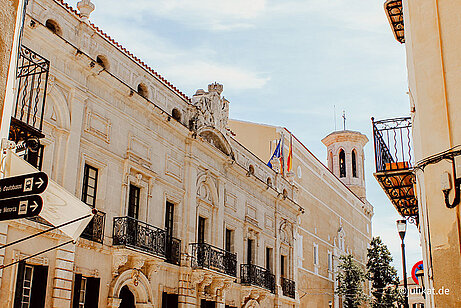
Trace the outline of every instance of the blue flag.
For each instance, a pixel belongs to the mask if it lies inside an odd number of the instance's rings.
[[[282,156],[281,153],[281,138],[278,143],[272,156],[267,164],[271,169],[272,167],[271,161],[275,158],[279,158],[280,161]]]

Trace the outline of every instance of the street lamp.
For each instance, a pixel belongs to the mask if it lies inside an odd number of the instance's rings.
[[[406,224],[407,226],[406,220],[398,220],[397,223],[397,229],[400,236],[402,242],[401,245],[402,253],[403,273],[404,287],[405,297],[404,308],[409,308],[408,299],[407,277],[406,270],[405,248],[404,239],[406,231]]]

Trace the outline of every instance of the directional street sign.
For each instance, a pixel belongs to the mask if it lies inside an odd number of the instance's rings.
[[[22,196],[37,194],[44,192],[48,184],[48,176],[43,172],[37,172],[8,178],[0,179],[0,199],[12,198]]]
[[[8,199],[0,200],[0,221],[30,217],[38,215],[41,212],[43,204],[42,198],[38,195],[33,195],[29,196]]]

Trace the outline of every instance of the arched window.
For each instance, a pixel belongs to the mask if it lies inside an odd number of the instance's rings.
[[[351,157],[352,163],[352,173],[353,177],[357,178],[357,172],[356,155],[356,151],[355,148],[352,152],[352,159]]]
[[[344,150],[341,149],[339,153],[339,162],[340,178],[346,177],[346,167],[345,158],[345,154]]]
[[[55,34],[60,35],[61,35],[61,30],[57,22],[51,19],[48,19],[45,23],[46,28],[47,28]]]
[[[148,95],[148,91],[146,86],[144,84],[140,83],[139,85],[138,83],[137,91],[139,95],[147,99]]]
[[[329,152],[328,164],[328,168],[333,172],[333,153],[331,152]]]

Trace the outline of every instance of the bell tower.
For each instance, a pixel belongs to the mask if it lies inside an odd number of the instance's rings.
[[[332,173],[336,176],[361,199],[366,199],[366,194],[364,173],[364,147],[368,141],[367,136],[359,132],[347,130],[343,130],[341,131],[336,131],[330,134],[323,139],[322,142],[327,148],[327,157],[328,167]]]

